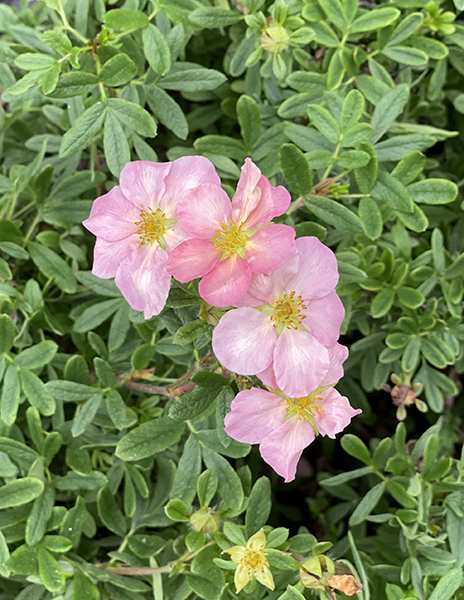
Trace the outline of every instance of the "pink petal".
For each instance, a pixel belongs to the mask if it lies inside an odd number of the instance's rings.
[[[343,376],[344,372],[342,364],[348,357],[348,348],[338,343],[336,343],[328,349],[330,364],[329,369],[319,386],[333,385],[339,381]]]
[[[278,385],[276,380],[272,361],[271,364],[265,369],[259,373],[257,373],[257,377],[267,386],[274,389],[278,389]]]
[[[317,300],[306,300],[305,303],[307,309],[304,311],[307,317],[304,323],[305,327],[323,344],[328,347],[333,345],[337,340],[340,334],[340,329],[345,313],[344,307],[338,295],[333,291],[326,296]]]
[[[285,212],[290,204],[291,198],[289,193],[284,187],[280,186],[277,188],[273,187],[265,176],[261,175],[259,168],[248,158],[242,168],[242,172],[233,201],[233,221],[244,223],[246,229],[253,229],[258,226],[269,222],[276,216],[280,215]]]
[[[151,317],[160,313],[164,306],[169,292],[171,277],[166,268],[168,254],[156,244],[141,246],[122,262],[116,276],[115,282],[132,308],[143,311],[146,319],[150,319]]]
[[[273,430],[284,422],[286,414],[286,401],[279,396],[270,392],[256,388],[242,391],[234,398],[231,407],[231,411],[225,416],[225,430],[229,436],[241,442],[252,444],[260,443],[267,435],[271,434]]]
[[[179,281],[183,282],[187,282],[198,277],[201,277],[210,271],[216,264],[219,259],[220,254],[210,240],[192,239],[184,242],[172,251],[168,259],[167,266],[168,272]]]
[[[216,231],[221,229],[221,223],[229,225],[232,210],[229,198],[225,191],[219,185],[211,184],[203,184],[195,188],[186,192],[180,200],[177,210],[177,217],[183,230],[192,235],[201,239],[211,239],[216,235]]]
[[[137,250],[140,244],[140,240],[138,235],[133,235],[115,242],[109,242],[101,238],[97,238],[94,249],[94,261],[92,271],[93,274],[102,278],[110,278],[115,277],[118,269],[122,261],[129,257],[133,251]]]
[[[305,447],[312,443],[316,437],[313,429],[307,421],[294,417],[289,419],[277,428],[260,443],[260,452],[263,459],[280,475],[288,482],[292,481],[295,477],[298,462]]]
[[[289,286],[305,299],[318,299],[326,295],[335,289],[339,277],[336,257],[332,251],[315,237],[302,237],[295,241],[299,259],[299,265],[297,274]]]
[[[213,306],[224,307],[234,305],[244,296],[248,289],[252,275],[251,270],[246,261],[236,255],[233,255],[217,263],[215,267],[204,276],[199,285],[199,292],[203,299]]]
[[[268,271],[273,271],[279,267],[295,253],[295,231],[292,227],[282,224],[273,224],[275,223],[263,227],[259,230],[246,242],[246,259],[251,268],[254,273],[264,273]]]
[[[169,172],[172,163],[159,163],[148,161],[134,161],[126,164],[121,173],[120,178],[120,185],[124,194],[129,201],[140,209],[145,209],[150,208],[155,209],[159,206],[161,199],[165,192],[165,179]]]
[[[178,246],[183,242],[189,239],[191,239],[191,235],[187,233],[181,228],[178,222],[166,231],[164,235],[164,239],[166,243],[166,250],[169,254]]]
[[[140,220],[140,212],[123,194],[119,186],[115,186],[111,191],[95,200],[89,218],[83,222],[84,226],[96,236],[109,241],[117,241],[127,237],[135,233],[138,229],[136,222]]]
[[[247,375],[255,374],[264,370],[271,362],[276,339],[276,334],[269,317],[263,313],[253,308],[238,308],[230,311],[223,316],[214,330],[212,342],[214,352],[219,361],[228,369],[234,372]]]
[[[278,338],[274,353],[274,371],[279,388],[289,397],[303,397],[315,390],[323,379],[329,368],[329,355],[327,349],[312,335],[302,330],[285,329]]]
[[[360,409],[354,409],[350,404],[348,399],[340,395],[338,391],[333,388],[330,388],[321,393],[322,401],[318,401],[316,405],[323,409],[314,412],[314,414],[318,429],[321,435],[326,435],[333,438],[350,424],[352,418],[362,412]]]
[[[161,202],[161,207],[169,213],[175,211],[180,198],[187,191],[206,183],[220,185],[221,181],[217,174],[214,166],[207,158],[200,156],[185,156],[176,160],[171,163],[171,167],[165,181],[165,192]]]

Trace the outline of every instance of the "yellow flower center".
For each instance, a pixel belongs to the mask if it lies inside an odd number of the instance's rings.
[[[237,254],[243,258],[245,257],[245,244],[249,237],[246,233],[242,231],[242,226],[231,221],[230,225],[228,226],[221,222],[221,229],[215,230],[215,235],[212,239],[213,244],[221,253],[221,260],[235,254]]]
[[[285,292],[281,295],[280,299],[273,304],[274,312],[271,316],[274,326],[281,331],[283,328],[292,329],[298,329],[302,322],[307,316],[301,312],[307,308],[304,304],[301,296],[295,297],[295,293],[294,291],[289,294]]]
[[[269,566],[268,562],[263,551],[256,551],[247,549],[243,557],[240,562],[249,571],[250,575],[251,573],[261,569],[265,566]]]
[[[147,210],[142,210],[140,214],[141,220],[135,223],[139,228],[136,233],[138,234],[141,240],[141,245],[143,245],[157,241],[163,236],[166,231],[166,219],[165,215],[159,207],[155,212],[150,208]]]
[[[313,420],[312,418],[315,412],[323,412],[323,407],[314,405],[316,401],[323,401],[319,394],[319,390],[317,390],[305,397],[293,398],[287,398],[287,407],[288,417],[295,416],[300,420],[304,419],[310,422]]]

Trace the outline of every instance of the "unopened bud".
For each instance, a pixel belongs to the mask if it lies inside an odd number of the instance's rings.
[[[200,509],[190,516],[190,520],[195,529],[200,532],[207,533],[215,533],[219,532],[220,516],[219,512],[213,510],[205,506]]]

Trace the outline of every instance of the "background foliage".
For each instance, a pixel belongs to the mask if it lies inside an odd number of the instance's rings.
[[[232,567],[219,553],[265,527],[277,591],[250,584],[239,597],[293,600],[313,594],[299,582],[298,560],[323,554],[352,563],[364,587],[357,598],[439,600],[464,597],[464,462],[460,455],[464,332],[463,320],[464,226],[460,188],[464,180],[464,21],[459,22],[463,1],[394,0],[390,2],[343,0],[237,0],[199,1],[21,0],[19,8],[0,4],[0,216],[0,478],[0,599],[169,600],[235,598]],[[298,235],[315,235],[336,251],[340,274],[338,290],[346,309],[341,341],[351,347],[345,375],[338,387],[363,414],[339,443],[319,438],[305,453],[297,481],[285,487],[260,460],[257,450],[232,440],[224,433],[223,420],[234,394],[247,382],[222,372],[210,350],[213,315],[207,315],[194,286],[173,288],[164,313],[148,321],[129,307],[113,283],[91,275],[93,237],[81,227],[94,199],[112,187],[127,160],[171,160],[187,154],[204,154],[214,163],[228,192],[233,190],[244,158],[250,155],[266,176],[289,187],[295,200],[282,221],[295,227]]]

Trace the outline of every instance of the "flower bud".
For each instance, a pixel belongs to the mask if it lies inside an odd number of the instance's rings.
[[[200,532],[207,533],[215,533],[219,531],[220,517],[219,512],[213,510],[205,506],[200,509],[190,516],[190,520],[195,529]]]

